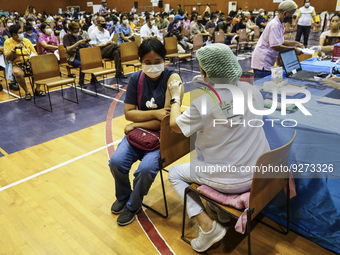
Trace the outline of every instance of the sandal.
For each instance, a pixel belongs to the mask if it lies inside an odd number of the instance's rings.
[[[34,93],[36,96],[45,96],[45,92],[40,90],[38,90],[36,89]]]
[[[25,96],[25,100],[31,100],[32,97],[30,93],[28,91]]]

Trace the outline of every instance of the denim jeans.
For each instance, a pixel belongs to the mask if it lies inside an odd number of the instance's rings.
[[[76,54],[76,56],[73,62],[68,61],[68,64],[73,66],[74,67],[79,68],[77,67],[81,67],[80,55],[78,51]],[[79,83],[84,83],[84,79],[85,75],[80,69],[79,76]],[[94,81],[95,77],[92,73],[92,78]]]
[[[269,75],[271,75],[271,71],[267,71],[263,69],[262,70],[254,69],[254,79],[257,79],[265,77]]]
[[[127,137],[125,136],[109,160],[110,169],[115,181],[116,198],[120,201],[129,197],[126,207],[131,211],[137,210],[141,205],[144,197],[148,192],[159,170],[159,164],[160,150],[158,149],[151,151],[145,151],[132,146],[127,140]],[[129,176],[131,165],[138,160],[141,160],[137,170],[134,172],[133,189],[132,191],[131,188]]]

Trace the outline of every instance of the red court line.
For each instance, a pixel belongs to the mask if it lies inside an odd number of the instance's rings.
[[[139,221],[141,226],[151,242],[161,255],[174,255],[170,248],[164,240],[159,234],[158,232],[143,210],[141,210],[138,214],[137,220]],[[106,145],[111,144],[111,145],[107,147],[107,151],[109,159],[115,150],[113,143],[112,128],[112,121],[116,105],[118,101],[113,100],[109,108],[106,120],[105,135]],[[114,99],[119,99],[125,91],[121,90]],[[124,88],[126,91],[127,85]]]

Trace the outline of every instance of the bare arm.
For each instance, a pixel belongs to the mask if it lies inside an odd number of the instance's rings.
[[[52,45],[47,44],[46,41],[41,41],[43,42],[40,42],[42,46],[46,49],[58,49],[58,46]]]
[[[333,52],[334,46],[328,45],[330,46],[324,46],[325,38],[321,38],[320,36],[319,43],[320,47],[321,45],[321,50],[328,53],[331,52]]]

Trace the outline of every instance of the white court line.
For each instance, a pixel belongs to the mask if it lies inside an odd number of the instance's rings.
[[[0,188],[0,192],[12,187],[20,184],[27,181],[39,176],[57,169],[61,167],[71,163],[75,161],[83,158],[90,155],[107,148],[109,146],[114,145],[120,142],[123,139],[121,139],[112,143],[96,149],[72,159],[57,165],[47,169],[35,174],[18,181],[15,182]]]

